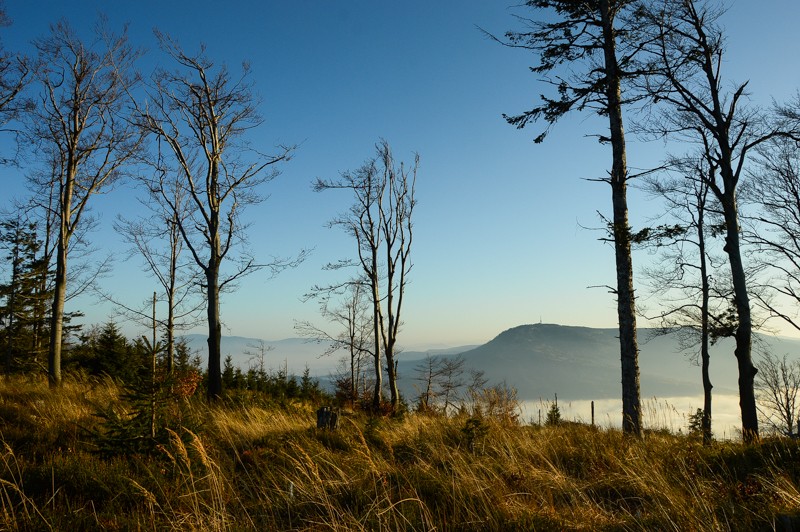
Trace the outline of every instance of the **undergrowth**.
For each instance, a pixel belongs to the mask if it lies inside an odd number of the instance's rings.
[[[687,437],[654,430],[638,441],[613,430],[574,424],[538,427],[485,417],[441,417],[407,414],[400,419],[372,418],[346,411],[336,432],[316,430],[313,404],[295,403],[222,402],[213,406],[193,397],[188,407],[204,422],[195,431],[180,425],[163,427],[167,436],[152,453],[110,455],[99,451],[92,435],[103,429],[96,405],[119,406],[124,399],[113,381],[69,379],[61,390],[49,390],[44,380],[0,379],[0,530],[608,530],[772,530],[777,516],[800,511],[800,448],[794,440],[772,438],[752,447],[733,442],[716,442],[708,448]]]

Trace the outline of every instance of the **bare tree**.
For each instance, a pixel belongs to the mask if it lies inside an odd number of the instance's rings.
[[[770,353],[765,353],[760,359],[760,370],[756,378],[757,399],[762,418],[771,429],[781,434],[791,437],[796,436],[795,423],[800,423],[800,402],[798,402],[798,392],[800,392],[800,361],[788,359],[787,354],[780,358]]]
[[[129,46],[125,33],[119,36],[110,34],[101,23],[97,25],[95,41],[84,43],[65,20],[51,26],[50,35],[34,42],[38,55],[38,67],[34,76],[41,89],[36,106],[28,115],[27,132],[43,162],[52,173],[48,177],[56,194],[55,210],[56,218],[55,282],[51,316],[48,374],[51,386],[61,385],[61,356],[64,303],[67,295],[68,263],[73,239],[84,218],[91,197],[108,186],[123,174],[124,166],[139,148],[141,135],[125,118],[126,93],[135,81],[132,68],[138,53]]]
[[[384,140],[376,146],[377,155],[354,172],[344,172],[338,180],[328,181],[318,179],[314,186],[315,190],[346,189],[354,194],[354,202],[348,213],[330,223],[341,227],[356,240],[358,256],[357,266],[361,269],[370,290],[372,309],[375,373],[376,380],[373,397],[373,406],[376,410],[380,407],[382,382],[381,357],[382,352],[386,362],[392,409],[395,412],[399,404],[396,369],[397,340],[401,323],[401,312],[409,273],[411,269],[410,253],[412,244],[412,215],[416,204],[415,193],[416,174],[420,158],[416,156],[412,168],[406,168],[402,163],[396,165],[388,143]]]
[[[199,282],[198,276],[191,268],[192,264],[182,259],[184,245],[179,228],[179,220],[186,219],[188,206],[181,187],[175,182],[168,189],[172,195],[171,205],[165,205],[160,195],[148,188],[148,198],[141,201],[143,207],[151,214],[134,219],[118,218],[115,228],[132,247],[132,253],[137,253],[144,260],[145,268],[163,288],[163,299],[167,307],[166,319],[157,320],[164,330],[166,337],[163,353],[167,372],[171,374],[174,368],[175,338],[176,330],[192,326],[197,322],[197,314],[205,302],[192,297]],[[127,317],[140,322],[147,317],[145,310],[131,307],[114,300],[112,296],[106,296],[118,306]]]
[[[532,121],[543,120],[548,123],[547,129],[534,140],[542,143],[550,126],[570,111],[590,109],[608,120],[608,134],[598,135],[600,142],[612,144],[612,164],[609,176],[598,180],[610,184],[613,214],[611,222],[616,263],[616,287],[611,289],[616,294],[619,330],[622,383],[623,431],[637,435],[641,433],[641,415],[637,336],[631,252],[631,230],[628,217],[627,185],[631,177],[628,166],[622,107],[636,100],[639,96],[624,89],[625,83],[641,74],[637,60],[640,44],[633,14],[637,5],[636,0],[528,0],[525,5],[538,11],[536,18],[517,17],[529,30],[507,32],[502,44],[532,51],[538,56],[539,64],[531,69],[534,73],[554,76],[544,80],[558,91],[555,99],[542,95],[542,104],[520,115],[504,117],[511,124],[521,129]]]
[[[797,308],[793,311],[780,304],[788,302],[796,308],[800,303],[800,144],[795,140],[784,138],[775,138],[759,147],[757,164],[747,184],[746,190],[748,198],[754,202],[758,210],[750,219],[753,223],[746,235],[747,240],[755,247],[754,257],[769,278],[762,284],[766,291],[755,296],[756,304],[773,316],[779,318],[800,332],[800,322],[796,317]]]
[[[249,369],[258,373],[259,379],[266,379],[267,374],[266,359],[267,353],[274,350],[274,346],[269,345],[263,340],[257,340],[256,342],[247,344],[248,349],[244,350],[244,354],[248,356]],[[288,376],[288,370],[284,370],[283,375],[285,380]]]
[[[35,365],[40,366],[39,356],[47,357],[49,346],[51,314],[55,284],[55,259],[58,246],[61,225],[60,180],[54,180],[59,163],[52,158],[27,176],[31,194],[27,199],[15,203],[16,212],[24,212],[26,219],[35,225],[42,241],[38,258],[36,299],[34,311],[32,352]],[[69,242],[69,266],[66,277],[65,305],[90,290],[96,289],[97,281],[109,273],[113,260],[109,254],[97,260],[98,249],[92,247],[89,236],[97,226],[97,219],[90,214],[89,209],[85,209],[81,217],[80,224],[74,226]],[[82,315],[80,311],[64,311],[64,324]],[[62,337],[66,338],[70,328],[65,325],[62,329]]]
[[[343,350],[347,352],[349,359],[349,400],[353,408],[358,397],[359,381],[363,359],[368,356],[374,356],[369,347],[372,340],[372,323],[367,299],[367,287],[362,279],[356,279],[339,286],[321,287],[315,286],[305,299],[318,299],[320,315],[339,330],[333,333],[308,321],[296,322],[295,329],[300,335],[314,342],[328,344],[323,355],[327,356]]]
[[[718,221],[719,209],[714,203],[705,179],[700,174],[716,171],[701,158],[676,161],[673,165],[680,177],[659,176],[648,179],[646,187],[650,193],[664,201],[671,224],[659,226],[646,237],[646,244],[654,246],[658,253],[656,264],[643,270],[649,293],[656,297],[659,310],[655,315],[647,315],[648,319],[657,321],[659,325],[654,331],[656,335],[672,334],[677,336],[680,349],[693,355],[694,360],[701,368],[704,398],[700,428],[705,445],[711,442],[712,386],[710,378],[710,345],[721,337],[732,336],[736,321],[731,319],[727,308],[731,299],[729,283],[720,282],[714,274],[722,262],[712,251],[711,240],[724,232],[724,225]]]
[[[415,368],[417,375],[416,380],[422,384],[420,390],[418,387],[417,407],[417,411],[423,413],[431,413],[436,411],[436,400],[438,396],[436,385],[441,374],[442,366],[442,358],[428,354],[424,359],[419,362]]]
[[[158,70],[153,77],[148,106],[141,110],[141,125],[164,144],[170,160],[149,186],[173,214],[183,212],[166,176],[172,174],[180,175],[179,186],[191,207],[186,218],[176,216],[174,220],[185,244],[203,276],[207,308],[209,360],[208,397],[214,399],[222,394],[220,292],[242,276],[267,267],[274,273],[301,260],[276,260],[269,264],[260,264],[243,252],[237,258],[235,272],[223,273],[223,261],[233,262],[232,249],[247,236],[239,216],[245,206],[261,202],[260,186],[278,175],[277,164],[288,160],[294,148],[281,146],[277,155],[267,156],[250,147],[242,137],[263,122],[256,110],[257,101],[248,80],[249,68],[245,63],[240,77],[234,79],[226,67],[216,67],[203,49],[196,55],[187,54],[175,42],[157,32],[162,48],[177,65],[178,71]]]
[[[716,171],[703,174],[705,182],[721,206],[726,228],[724,251],[728,254],[737,318],[735,354],[739,372],[739,389],[743,438],[748,443],[758,438],[758,421],[753,384],[757,371],[752,362],[752,318],[746,271],[741,248],[739,209],[737,197],[742,175],[751,152],[761,144],[786,132],[765,124],[758,112],[745,106],[747,82],[736,85],[730,93],[726,91],[722,76],[724,45],[722,30],[716,23],[722,11],[709,2],[697,2],[690,0],[665,0],[640,11],[640,15],[648,16],[654,35],[649,47],[653,67],[646,88],[665,109],[650,130],[663,136],[699,145],[707,161]]]
[[[465,383],[464,379],[465,363],[463,356],[459,355],[454,357],[446,357],[441,359],[440,366],[438,374],[439,378],[437,394],[442,400],[442,411],[446,416],[451,410],[456,408],[462,399],[461,393]]]
[[[421,383],[420,387],[415,386],[418,392],[417,401],[417,411],[432,413],[440,412],[445,415],[454,411],[470,411],[477,415],[483,415],[484,400],[488,391],[487,385],[488,381],[483,371],[466,367],[466,360],[462,354],[451,356],[437,356],[428,354],[425,358],[420,361],[415,368],[417,376],[416,380]]]

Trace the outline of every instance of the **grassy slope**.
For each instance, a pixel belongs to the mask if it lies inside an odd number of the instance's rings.
[[[107,382],[70,381],[57,394],[38,381],[0,380],[0,429],[4,443],[0,453],[0,530],[653,530],[771,529],[776,514],[800,510],[800,446],[789,440],[770,440],[753,447],[721,442],[707,449],[685,437],[653,432],[641,441],[629,440],[616,430],[597,430],[584,426],[537,427],[505,425],[489,419],[470,425],[465,417],[447,419],[408,415],[404,419],[374,421],[347,414],[336,433],[316,431],[312,406],[271,407],[250,401],[243,406],[209,407],[199,402],[192,408],[207,421],[197,433],[175,434],[156,456],[101,457],[91,452],[92,444],[84,429],[96,426],[95,405],[119,402],[119,389]]]

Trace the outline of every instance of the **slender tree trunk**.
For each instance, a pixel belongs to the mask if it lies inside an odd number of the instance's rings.
[[[60,387],[62,383],[61,367],[64,307],[66,299],[67,277],[67,253],[70,235],[69,224],[72,217],[72,202],[76,171],[75,163],[70,153],[70,158],[67,164],[67,173],[61,186],[59,197],[59,212],[57,216],[59,227],[58,239],[56,247],[56,270],[54,291],[51,315],[50,343],[48,350],[48,372],[50,387]]]
[[[373,410],[379,413],[381,404],[382,388],[381,349],[381,326],[382,318],[380,308],[380,300],[377,273],[377,258],[373,256],[373,264],[375,264],[371,276],[373,308],[374,359],[375,379],[376,379],[373,396]],[[377,254],[377,250],[373,250],[373,255]]]
[[[208,365],[208,388],[207,395],[210,400],[218,399],[222,393],[221,356],[221,329],[218,279],[219,271],[219,266],[216,262],[216,258],[212,258],[206,271],[208,306],[207,311],[209,332],[208,343],[209,354]]]
[[[48,349],[48,375],[50,387],[60,387],[62,383],[61,364],[64,304],[66,297],[66,288],[67,258],[65,238],[66,231],[62,228],[56,251],[56,267],[55,282],[51,314],[50,335],[50,341]]]
[[[397,388],[396,375],[396,369],[394,357],[395,336],[394,293],[394,286],[395,268],[392,259],[392,245],[393,241],[386,234],[386,263],[387,267],[386,278],[387,291],[386,300],[388,327],[384,339],[385,355],[387,366],[387,373],[392,413],[397,412],[399,401],[399,393]],[[390,199],[394,190],[394,182],[390,180],[388,184]],[[385,220],[385,215],[382,215],[380,219]],[[381,221],[385,224],[389,222]]]
[[[350,392],[350,398],[351,408],[355,410],[355,405],[357,389],[355,361],[355,349],[351,342],[350,351],[350,368],[351,378],[349,394]]]
[[[350,358],[350,388],[349,392],[350,398],[351,408],[355,410],[355,405],[357,394],[356,367],[356,358],[358,351],[356,348],[356,327],[358,300],[357,294],[348,304],[347,313],[348,311],[348,330]]]
[[[156,394],[157,390],[156,373],[156,365],[158,349],[157,348],[157,332],[156,309],[157,295],[154,291],[152,303],[152,329],[151,364],[150,415],[150,429],[151,439],[155,440],[156,434]]]
[[[617,284],[617,303],[619,327],[622,381],[623,431],[637,436],[641,435],[638,351],[630,235],[626,192],[627,184],[627,170],[625,137],[622,117],[620,75],[616,57],[613,19],[608,0],[600,0],[601,15],[605,45],[604,54],[607,82],[606,92],[613,160],[610,182],[612,190],[613,218],[613,229],[615,249]]]
[[[426,388],[424,394],[424,398],[423,402],[424,412],[430,412],[430,406],[432,390],[433,368],[429,366],[428,377],[426,383]]]
[[[393,413],[397,411],[399,403],[399,393],[397,385],[396,362],[394,358],[394,348],[395,344],[394,340],[390,338],[386,348],[387,373],[388,383],[390,388],[391,406]],[[390,324],[390,331],[391,329],[391,322]]]
[[[728,253],[738,322],[735,335],[736,345],[735,352],[739,374],[739,389],[743,439],[745,443],[751,443],[758,440],[758,422],[753,380],[757,371],[752,362],[752,323],[746,277],[741,252],[739,233],[739,219],[736,192],[745,151],[739,151],[738,166],[734,161],[734,147],[743,140],[737,134],[744,134],[746,127],[737,133],[732,132],[732,124],[738,124],[742,118],[735,115],[735,99],[727,104],[721,95],[718,58],[718,44],[715,38],[709,40],[706,34],[704,14],[696,12],[694,2],[686,2],[684,7],[701,45],[703,57],[702,66],[706,78],[709,100],[706,104],[713,119],[710,130],[717,144],[709,156],[718,159],[724,190],[720,190],[711,178],[708,182],[722,206],[726,227],[726,242],[724,250]],[[729,104],[727,113],[722,109]],[[702,117],[703,112],[693,111]]]
[[[707,266],[704,226],[705,197],[698,196],[699,203],[697,228],[698,234],[698,246],[700,258],[700,269],[702,298],[701,305],[701,367],[704,401],[703,416],[701,422],[702,437],[704,445],[710,445],[712,438],[712,392],[713,386],[710,379],[709,368],[710,364],[709,341],[709,311],[710,289]]]
[[[167,375],[172,375],[174,372],[174,362],[175,340],[174,336],[175,328],[175,302],[176,290],[175,286],[177,273],[176,274],[177,266],[175,253],[173,249],[170,266],[169,286],[167,290],[167,304],[168,302],[166,329],[165,363]]]
[[[174,294],[170,294],[168,305],[168,317],[166,331],[166,344],[165,348],[166,368],[167,373],[171,375],[174,371],[174,310],[173,306],[174,298]]]

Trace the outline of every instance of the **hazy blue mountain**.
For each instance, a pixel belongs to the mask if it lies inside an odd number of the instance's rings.
[[[535,324],[518,326],[503,332],[488,343],[462,353],[468,367],[483,370],[491,382],[505,381],[517,388],[521,400],[550,399],[556,392],[561,398],[574,400],[618,398],[621,390],[618,331],[614,329],[599,329],[548,324]],[[703,394],[699,366],[693,364],[687,354],[679,352],[676,334],[654,337],[651,329],[639,329],[641,397],[695,396]],[[733,339],[724,339],[711,348],[711,377],[715,394],[737,394],[737,372]],[[759,336],[759,348],[772,350],[778,354],[788,353],[794,356],[800,352],[800,341],[794,339]],[[400,361],[401,376],[406,380],[402,386],[407,397],[414,392],[412,379],[417,375],[413,361]]]
[[[347,355],[344,352],[323,356],[327,345],[311,342],[303,338],[289,338],[280,340],[262,341],[268,350],[265,354],[265,367],[274,370],[286,366],[290,374],[300,375],[307,365],[313,375],[324,378],[336,370],[341,358]],[[259,353],[262,339],[237,336],[223,336],[221,342],[222,357],[231,356],[234,365],[245,370],[258,362],[251,353]],[[457,354],[475,348],[474,344],[456,347],[431,349],[426,351],[409,351],[401,353],[401,359],[409,361],[415,361],[428,355],[437,356]],[[205,368],[207,357],[207,335],[201,334],[184,335],[192,352],[199,355]]]

